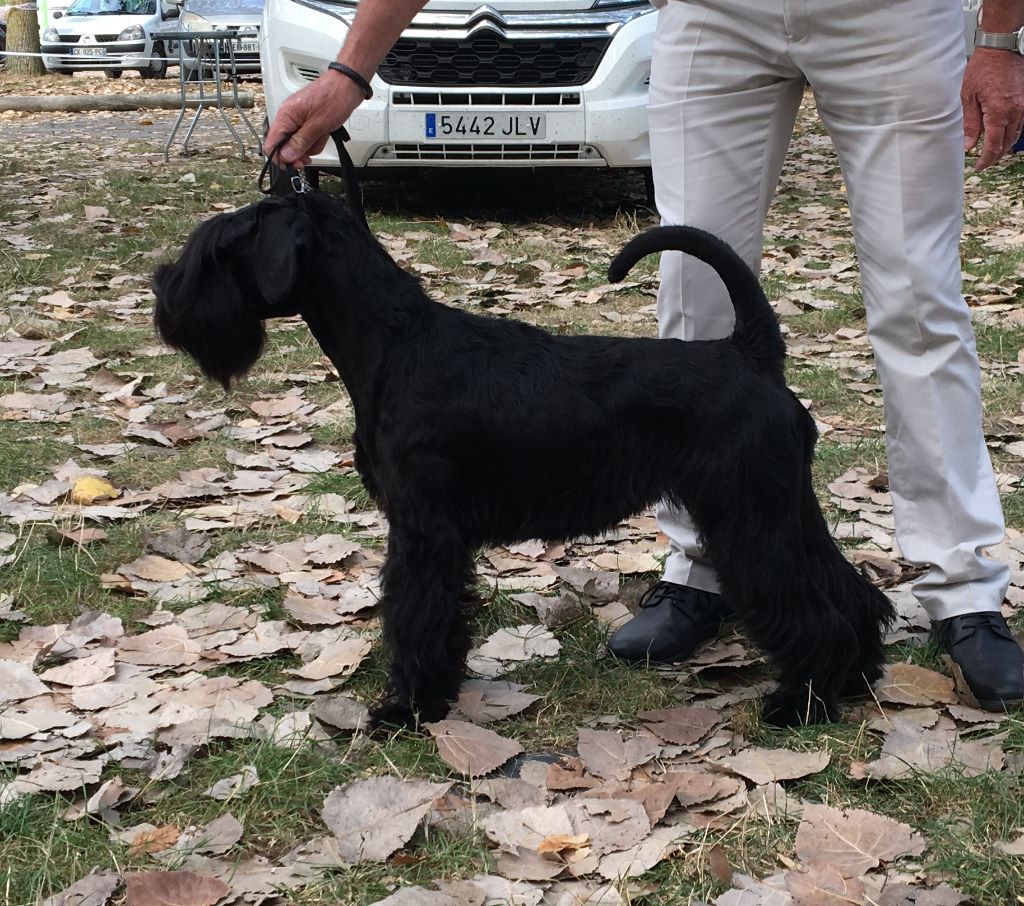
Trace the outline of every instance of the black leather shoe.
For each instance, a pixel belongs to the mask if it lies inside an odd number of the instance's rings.
[[[937,622],[934,628],[935,637],[941,646],[959,666],[964,678],[981,707],[990,711],[1002,711],[1024,703],[1024,653],[999,612],[981,612],[956,616]]]
[[[608,642],[608,651],[617,658],[632,663],[667,663],[681,661],[689,657],[699,644],[717,633],[725,621],[733,617],[733,613],[718,594],[664,581],[660,581],[651,587],[640,600],[637,615],[613,633]]]

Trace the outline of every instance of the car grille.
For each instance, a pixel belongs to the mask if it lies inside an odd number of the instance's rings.
[[[580,106],[583,98],[579,92],[531,92],[527,91],[505,92],[415,92],[395,91],[392,96],[392,103],[397,106],[415,105],[434,108],[446,106],[479,106],[494,107],[517,106]]]
[[[95,42],[99,44],[117,42],[118,35],[98,34],[94,36]],[[59,42],[65,44],[77,44],[81,40],[82,35],[73,34],[75,35],[59,35]]]
[[[611,40],[610,36],[604,37],[509,38],[490,29],[483,29],[463,38],[402,38],[397,41],[378,70],[378,74],[384,81],[397,85],[475,86],[516,86],[529,87],[581,85],[590,80]]]
[[[587,160],[582,145],[573,143],[553,144],[542,143],[525,145],[430,143],[403,143],[379,149],[374,156],[376,160],[395,162],[454,161],[551,161],[555,160],[582,161]]]

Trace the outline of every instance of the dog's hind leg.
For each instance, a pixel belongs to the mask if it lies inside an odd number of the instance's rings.
[[[776,462],[774,475],[759,469],[733,469],[706,487],[714,487],[690,508],[721,581],[722,592],[753,639],[780,669],[780,689],[765,702],[764,720],[784,727],[838,720],[840,691],[858,659],[857,631],[819,583],[808,560],[798,498],[798,475],[790,468],[790,482],[778,474],[785,466]]]
[[[841,688],[843,696],[864,694],[883,675],[885,662],[884,643],[885,632],[895,619],[895,608],[883,592],[874,586],[843,554],[835,543],[813,490],[809,473],[802,494],[802,515],[809,579],[845,618],[853,628],[857,638],[856,651],[857,655]]]
[[[459,692],[470,642],[467,613],[473,570],[470,550],[455,530],[436,520],[428,527],[416,528],[392,518],[387,559],[382,576],[384,637],[391,658],[387,694],[370,715],[374,723],[407,726],[443,719]]]

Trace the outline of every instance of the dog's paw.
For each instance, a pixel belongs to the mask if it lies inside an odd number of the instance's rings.
[[[884,667],[877,667],[863,672],[851,673],[847,678],[840,691],[840,698],[859,698],[869,695],[874,685],[884,675]]]
[[[416,713],[408,700],[394,697],[388,697],[369,710],[370,731],[377,733],[391,731],[398,729],[417,729],[419,724]]]
[[[765,698],[762,713],[762,721],[774,727],[787,728],[815,724],[834,722],[840,719],[838,701],[835,696],[826,698],[810,693],[806,686],[797,689],[777,691]]]
[[[446,701],[427,703],[415,706],[407,699],[395,696],[391,696],[384,699],[370,710],[370,727],[372,731],[385,731],[399,729],[419,730],[423,725],[442,720],[446,717],[450,709],[450,704]]]

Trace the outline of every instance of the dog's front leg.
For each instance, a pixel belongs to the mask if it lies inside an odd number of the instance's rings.
[[[467,615],[468,596],[473,573],[470,549],[454,529],[435,522],[420,529],[392,516],[387,559],[383,572],[383,633],[391,658],[387,695],[371,713],[373,723],[413,727],[420,723],[443,719],[457,695],[463,679],[470,639]]]

